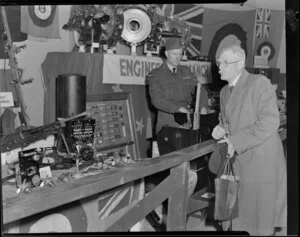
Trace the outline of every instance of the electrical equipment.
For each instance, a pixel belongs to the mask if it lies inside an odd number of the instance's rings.
[[[118,102],[113,103],[109,102],[104,103],[96,103],[93,105],[91,110],[92,116],[96,118],[97,122],[95,131],[95,135],[94,144],[103,147],[113,144],[122,142],[126,142],[127,138],[127,134],[126,127],[124,120],[124,116],[126,116],[126,109],[122,103]]]
[[[78,153],[78,151],[76,147],[76,145],[92,145],[94,140],[95,124],[95,119],[86,117],[88,118],[82,118],[71,120],[66,122],[66,126],[65,127],[64,126],[62,131],[66,139],[66,142],[70,151],[74,153]],[[60,146],[59,150],[64,151],[64,149],[66,149],[64,145],[60,144]]]
[[[31,183],[31,186],[34,187],[39,186],[41,181],[40,177],[39,168],[39,161],[38,163],[39,157],[38,152],[36,148],[32,149],[26,150],[19,152],[19,165],[20,166],[16,165],[16,183],[17,187],[20,187],[23,183],[23,182],[27,183]]]
[[[86,107],[88,116],[96,120],[95,127],[94,140],[93,144],[98,154],[106,154],[104,155],[115,154],[125,152],[125,154],[130,156],[133,160],[139,158],[139,153],[137,143],[133,110],[130,93],[123,93],[119,92],[117,93],[96,95],[92,96],[87,96],[87,103]]]

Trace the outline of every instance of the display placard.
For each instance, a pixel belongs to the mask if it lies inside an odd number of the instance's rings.
[[[14,105],[13,99],[13,95],[12,92],[0,92],[0,107],[13,107]]]

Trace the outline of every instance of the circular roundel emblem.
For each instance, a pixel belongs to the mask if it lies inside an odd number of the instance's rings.
[[[29,218],[20,219],[19,224],[19,233],[33,233],[40,232],[38,233],[61,232],[86,232],[88,227],[88,219],[87,214],[80,201],[76,201],[71,203],[51,209],[35,215]]]
[[[261,56],[265,56],[268,60],[269,61],[274,57],[275,53],[275,49],[271,43],[269,42],[264,42],[260,44],[257,49],[257,54]]]
[[[52,24],[54,18],[56,7],[57,6],[49,5],[35,5],[31,6],[28,6],[29,11],[29,15],[34,24],[40,27],[46,27]]]
[[[71,224],[69,220],[66,216],[63,215],[58,213],[54,213],[47,216],[45,216],[40,219],[31,226],[29,230],[29,233],[39,233],[63,232],[72,232],[72,228]]]
[[[213,37],[210,47],[209,52],[209,57],[215,59],[219,57],[219,55],[217,54],[220,49],[220,45],[223,46],[236,43],[240,45],[244,50],[247,58],[248,51],[247,53],[247,42],[246,31],[238,24],[234,23],[230,23],[223,26],[217,31]]]

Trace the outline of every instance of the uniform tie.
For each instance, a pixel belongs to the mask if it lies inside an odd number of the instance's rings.
[[[176,69],[175,66],[172,70],[174,75],[176,75]]]
[[[231,94],[234,88],[234,86],[230,86],[229,88],[230,90],[230,92]]]

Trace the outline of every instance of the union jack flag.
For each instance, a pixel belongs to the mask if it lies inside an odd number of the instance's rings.
[[[190,26],[191,36],[191,41],[187,48],[187,55],[196,56],[201,54],[200,49],[201,49],[202,33],[202,27],[204,8],[202,4],[157,4],[156,12],[158,15],[166,17],[173,16],[179,17],[185,21],[188,26]],[[151,5],[146,5],[143,7],[148,7]]]
[[[135,181],[134,181],[108,191],[104,194],[101,194],[98,199],[98,213],[97,213],[99,221],[100,229],[104,231],[108,228],[111,223],[112,222],[105,219],[114,214],[114,215],[122,209],[130,205],[133,205],[144,197],[145,192],[144,179],[140,179]],[[94,215],[88,214],[88,218],[94,218]]]
[[[269,9],[265,9],[261,8],[256,10],[256,23],[255,28],[256,26],[256,37],[258,38],[262,37],[263,38],[268,38],[270,30],[271,14],[271,10]]]

